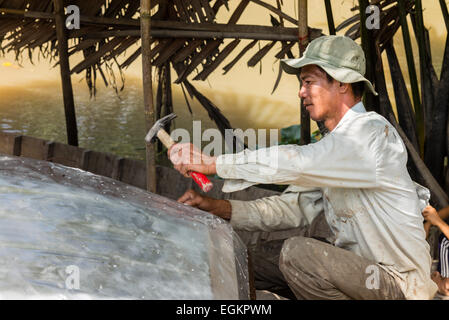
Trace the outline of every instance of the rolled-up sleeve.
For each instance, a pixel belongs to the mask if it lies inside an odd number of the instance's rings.
[[[229,200],[232,206],[231,225],[236,229],[250,231],[270,231],[285,230],[309,225],[318,214],[323,210],[322,193],[318,190],[304,192],[296,192],[286,193],[281,195],[268,197],[251,201],[247,201]]]

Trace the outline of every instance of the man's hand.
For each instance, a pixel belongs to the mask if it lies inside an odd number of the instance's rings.
[[[191,143],[184,143],[182,144],[174,144],[168,151],[168,156],[171,161],[175,166],[173,167],[186,177],[190,177],[190,171],[195,171],[207,175],[211,175],[216,174],[216,166],[215,168],[216,157],[209,156],[204,154],[199,150]]]
[[[232,208],[229,201],[216,199],[202,195],[190,189],[183,194],[177,201],[193,207],[195,207],[205,211],[209,212],[222,218],[229,220],[231,217]]]
[[[422,214],[425,220],[432,224],[433,225],[439,227],[442,221],[443,222],[435,208],[431,207],[433,206],[428,206],[423,210]]]

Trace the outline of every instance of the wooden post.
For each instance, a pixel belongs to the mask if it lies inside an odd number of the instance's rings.
[[[325,4],[327,19],[328,23],[329,35],[335,35],[336,33],[333,16],[332,8],[330,0],[325,0]]]
[[[300,56],[302,56],[308,44],[308,33],[307,4],[307,0],[298,0],[298,41],[299,46]],[[300,145],[308,144],[311,142],[310,133],[310,117],[308,112],[304,106],[302,99],[301,101],[301,128]]]
[[[70,71],[68,49],[67,36],[65,24],[65,17],[63,0],[53,0],[54,6],[55,25],[58,44],[58,49],[59,61],[63,94],[64,106],[66,122],[67,137],[69,145],[78,146],[78,141],[77,124],[76,119],[72,85]]]
[[[141,40],[142,56],[143,87],[144,105],[146,128],[146,133],[151,129],[155,122],[155,115],[153,103],[152,78],[151,65],[151,50],[150,46],[151,34],[151,0],[141,0],[140,3]],[[156,193],[156,165],[155,148],[154,144],[146,144],[146,173],[147,189],[149,192]]]

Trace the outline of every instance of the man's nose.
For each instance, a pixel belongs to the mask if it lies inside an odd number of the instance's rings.
[[[304,99],[306,94],[306,90],[305,90],[304,86],[301,86],[300,90],[299,91],[298,95],[300,99]]]

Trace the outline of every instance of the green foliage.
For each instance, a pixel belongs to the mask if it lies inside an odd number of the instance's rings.
[[[281,145],[292,144],[299,144],[301,135],[301,126],[299,123],[298,125],[294,125],[284,128],[281,129],[281,140],[279,144]],[[318,141],[322,138],[321,134],[319,130],[315,130],[311,135],[311,142],[313,143]]]

